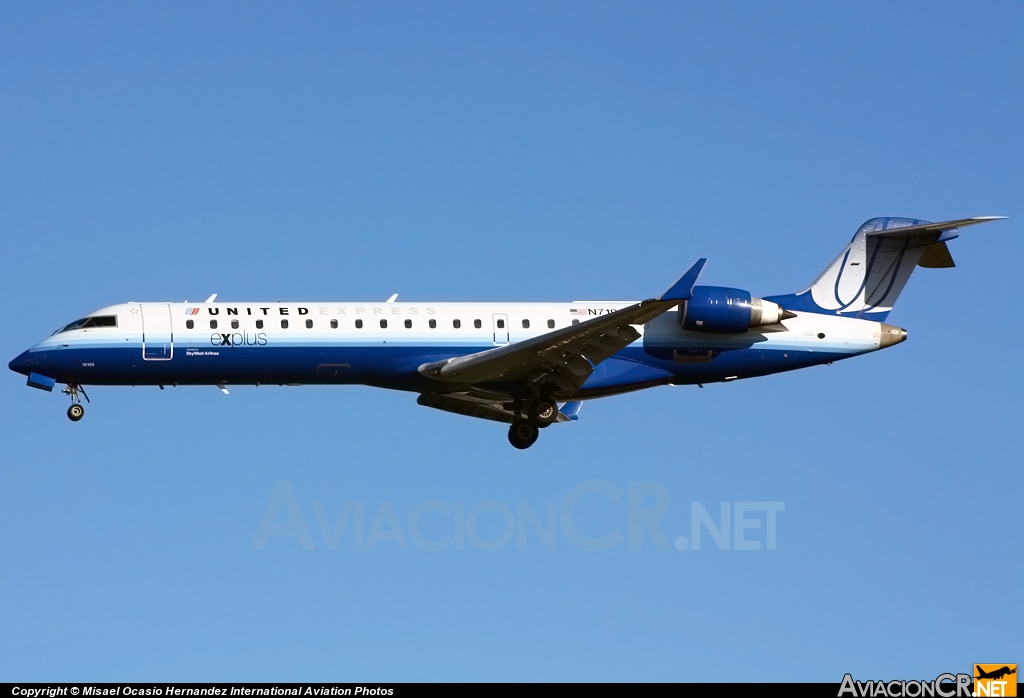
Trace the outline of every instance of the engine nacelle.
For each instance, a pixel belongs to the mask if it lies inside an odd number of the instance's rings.
[[[740,334],[751,328],[775,324],[786,318],[795,317],[795,314],[785,310],[774,302],[752,297],[750,293],[740,289],[711,286],[694,286],[691,298],[679,305],[679,324],[684,329],[694,331],[723,334]]]

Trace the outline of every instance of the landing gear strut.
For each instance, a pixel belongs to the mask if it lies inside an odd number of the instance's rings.
[[[76,384],[69,384],[61,391],[71,397],[72,403],[67,412],[68,418],[74,422],[81,420],[84,415],[84,407],[81,403],[79,395],[84,396],[87,402],[90,402],[87,394],[81,386]]]
[[[539,430],[537,426],[525,420],[518,420],[513,422],[509,430],[508,438],[511,445],[520,450],[528,448],[536,442],[539,434]]]
[[[549,397],[550,392],[542,392],[527,400],[517,400],[507,406],[515,416],[508,435],[510,443],[517,449],[527,449],[537,441],[540,429],[545,428],[557,421],[559,414],[558,404]]]

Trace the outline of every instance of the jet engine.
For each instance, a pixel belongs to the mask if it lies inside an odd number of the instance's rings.
[[[750,293],[740,289],[711,286],[694,286],[691,298],[679,305],[679,325],[685,330],[723,334],[740,334],[751,328],[775,324],[784,319],[795,317],[795,313],[785,310],[774,302],[752,297]]]

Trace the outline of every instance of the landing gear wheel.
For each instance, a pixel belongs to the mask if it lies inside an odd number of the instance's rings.
[[[535,443],[539,435],[539,430],[537,426],[526,421],[517,421],[512,424],[509,430],[508,438],[511,445],[520,450],[528,448]]]
[[[531,403],[528,407],[528,418],[534,424],[541,427],[545,427],[555,422],[558,416],[558,408],[555,402],[546,398],[541,398]]]
[[[90,401],[84,389],[79,384],[68,383],[62,392],[71,398],[72,404],[69,408],[67,414],[70,420],[76,422],[82,419],[84,415],[84,408],[81,404],[79,396],[85,397],[86,401]]]

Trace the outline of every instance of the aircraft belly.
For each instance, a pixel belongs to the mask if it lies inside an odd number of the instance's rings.
[[[674,377],[672,373],[649,363],[643,363],[616,355],[596,365],[592,373],[583,384],[582,390],[587,392],[596,391],[605,391],[612,388],[623,388],[636,384],[653,384],[667,382]]]
[[[408,390],[422,390],[427,381],[415,371],[421,364],[477,350],[463,347],[369,346],[212,347],[197,348],[175,344],[172,358],[165,360],[144,360],[141,345],[50,348],[30,353],[31,369],[61,382],[88,385],[227,384],[364,384]]]
[[[604,364],[616,362],[619,366],[598,382],[584,384],[584,390],[600,390],[602,394],[609,394],[608,390],[613,387],[629,390],[658,383],[689,384],[718,382],[735,379],[759,376],[833,362],[854,356],[846,352],[824,351],[801,351],[751,348],[709,353],[705,356],[677,356],[672,360],[652,357],[649,352],[634,343]],[[626,368],[623,364],[643,364],[650,368],[649,372]],[[665,376],[659,382],[656,376]]]
[[[761,376],[838,361],[853,356],[847,353],[796,351],[783,352],[778,350],[750,349],[720,353],[707,363],[683,365],[677,373],[678,377],[677,383],[703,383]]]

